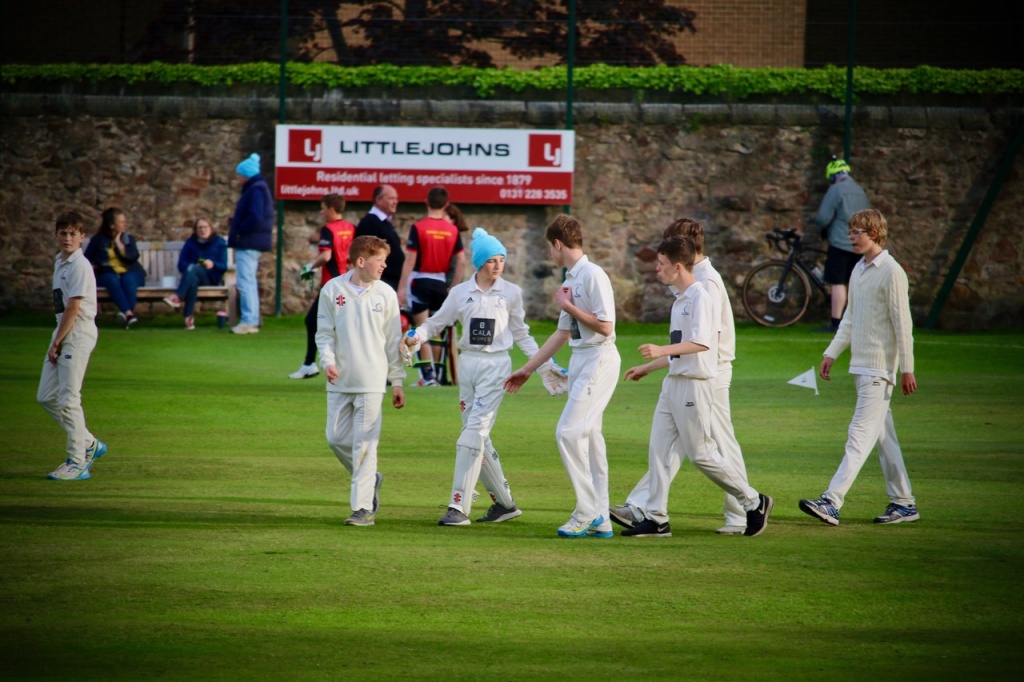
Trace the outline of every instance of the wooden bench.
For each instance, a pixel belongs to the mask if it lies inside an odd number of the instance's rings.
[[[177,268],[179,257],[184,245],[184,241],[138,241],[137,245],[140,253],[140,263],[147,273],[144,285],[137,290],[137,299],[139,303],[148,303],[152,312],[153,304],[158,303],[168,311],[172,310],[163,302],[164,298],[174,293],[180,280],[180,274]],[[200,286],[198,292],[197,303],[216,302],[224,302],[229,321],[233,325],[238,319],[237,295],[235,289],[235,273],[234,250],[228,248],[228,268],[224,275],[222,284],[218,286]],[[110,302],[109,292],[104,287],[98,287],[97,296],[99,303]],[[165,286],[164,277],[173,279],[173,286]],[[84,251],[87,242],[82,244]]]

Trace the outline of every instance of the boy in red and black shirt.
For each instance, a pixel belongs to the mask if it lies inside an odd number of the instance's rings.
[[[449,203],[449,192],[441,186],[430,189],[427,196],[428,216],[412,225],[406,246],[407,256],[405,260],[398,292],[400,307],[409,310],[413,327],[418,327],[432,314],[439,310],[448,295],[447,276],[454,256],[455,262],[453,285],[462,282],[466,261],[464,249],[457,227],[445,218],[445,209]],[[419,385],[437,385],[432,367],[426,366],[421,371],[422,377]],[[432,350],[428,343],[421,347],[421,358],[427,360]]]
[[[313,262],[304,267],[302,275],[304,279],[314,277],[313,270],[321,267],[321,287],[333,278],[347,273],[349,249],[355,235],[355,225],[343,219],[342,214],[345,204],[344,198],[336,194],[328,194],[321,200],[321,214],[325,222],[320,231],[317,257]],[[318,299],[314,298],[313,302],[305,318],[305,323],[307,334],[307,347],[303,364],[297,371],[289,375],[292,379],[310,378],[320,373],[315,361],[316,357],[315,337],[317,326]]]

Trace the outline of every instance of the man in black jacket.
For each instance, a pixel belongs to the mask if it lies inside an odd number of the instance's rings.
[[[390,248],[382,280],[398,292],[405,256],[400,238],[391,220],[397,210],[398,202],[398,194],[396,189],[389,185],[380,185],[375,188],[372,195],[373,205],[369,212],[361,219],[356,228],[355,237],[366,235],[374,236],[384,239]]]

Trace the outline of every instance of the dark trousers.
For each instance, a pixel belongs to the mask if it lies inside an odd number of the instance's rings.
[[[107,272],[96,276],[97,285],[104,287],[109,293],[112,300],[122,313],[133,311],[137,301],[137,289],[144,284],[144,276],[134,271],[129,271],[119,275],[113,272]]]
[[[198,295],[198,288],[201,286],[208,286],[212,284],[209,270],[199,264],[189,265],[187,270],[183,275],[176,292],[178,296],[183,302],[183,317],[192,317]]]
[[[318,312],[319,296],[314,299],[305,317],[305,323],[307,335],[307,344],[305,360],[303,364],[310,365],[314,363],[317,351],[315,341],[315,337],[317,329],[317,316]]]

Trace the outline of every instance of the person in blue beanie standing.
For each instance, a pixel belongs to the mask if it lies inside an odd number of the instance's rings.
[[[241,185],[241,193],[229,231],[228,246],[234,249],[237,274],[236,284],[240,299],[240,322],[230,330],[236,334],[258,333],[260,324],[260,304],[257,275],[261,253],[271,250],[274,218],[273,200],[267,183],[260,173],[260,156],[254,153],[237,165],[236,169]]]

